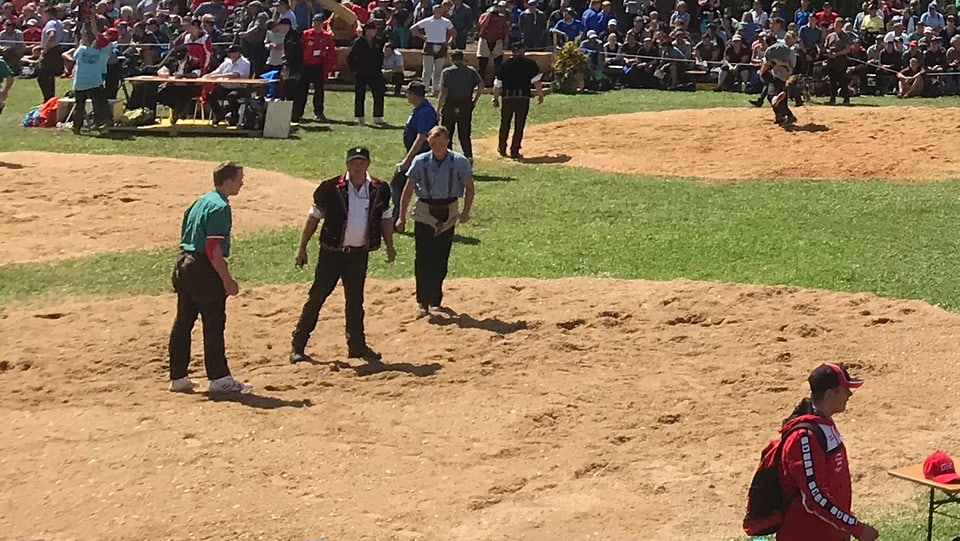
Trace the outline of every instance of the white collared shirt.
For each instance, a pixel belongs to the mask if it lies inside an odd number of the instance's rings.
[[[362,247],[367,245],[367,218],[370,208],[370,189],[371,179],[368,173],[363,184],[358,190],[350,181],[349,173],[345,173],[343,177],[346,183],[348,192],[347,217],[346,225],[342,243],[344,247]],[[388,205],[382,214],[381,219],[385,220],[392,219],[392,209],[388,201]],[[310,215],[318,219],[324,216],[314,205],[311,209]]]
[[[236,62],[232,61],[229,57],[225,58],[221,64],[211,74],[222,74],[233,73],[238,74],[240,78],[249,78],[251,73],[251,64],[245,57],[240,56]],[[220,83],[225,87],[230,88],[240,88],[242,85],[229,84],[229,79],[224,79],[224,83]]]

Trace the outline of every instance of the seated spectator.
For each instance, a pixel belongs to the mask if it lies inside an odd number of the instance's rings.
[[[898,75],[899,87],[898,98],[910,98],[922,95],[923,89],[925,72],[918,57],[910,57],[908,67],[903,69]]]
[[[947,65],[946,51],[942,46],[942,38],[938,36],[933,37],[929,48],[924,52],[923,59],[923,64],[926,74],[924,84],[925,94],[929,96],[938,96],[943,94],[944,90],[944,83],[942,75]]]
[[[159,43],[156,37],[152,32],[148,32],[146,25],[142,22],[138,22],[134,25],[130,42],[130,46],[122,51],[122,55],[127,58],[128,67],[132,70],[138,72],[142,71],[145,66],[150,66],[155,64],[159,61],[157,44]]]
[[[885,37],[885,41],[888,40],[892,41],[894,37],[901,37],[901,41],[908,41],[904,33],[904,25],[901,16],[894,16],[892,19],[893,29],[886,33]]]
[[[675,46],[670,39],[665,39],[661,44],[661,62],[659,68],[661,75],[661,88],[668,90],[678,90],[686,87],[686,77],[687,65],[686,58],[681,50]]]
[[[709,32],[703,34],[699,43],[693,48],[693,57],[697,64],[704,68],[709,69],[709,64],[719,60],[720,56],[720,50]]]
[[[226,28],[228,13],[223,0],[207,0],[200,4],[194,13],[194,17],[199,17],[203,21],[206,15],[212,15],[214,27],[221,29]]]
[[[623,36],[618,27],[618,23],[616,19],[609,19],[606,30],[600,35],[600,39],[604,42],[607,42],[608,37],[611,33],[615,35],[618,43],[623,40]]]
[[[579,46],[580,50],[586,54],[589,60],[590,68],[591,72],[595,72],[601,68],[602,64],[601,54],[603,45],[599,40],[597,32],[593,30],[589,30],[587,33],[586,39],[581,42]]]
[[[783,19],[777,17],[770,19],[770,28],[768,32],[773,34],[778,40],[783,40],[785,36],[786,32]]]
[[[382,68],[384,79],[395,86],[394,95],[400,97],[404,79],[404,59],[402,54],[398,49],[397,51],[389,41],[384,44],[383,51],[383,63]]]
[[[951,75],[945,76],[945,89],[948,94],[953,95],[960,94],[960,34],[954,36],[950,43],[951,47],[947,50],[946,55],[947,66],[945,71]]]
[[[932,28],[935,33],[940,33],[945,26],[946,25],[944,17],[939,11],[936,0],[931,0],[928,5],[927,12],[922,15],[919,21],[926,27]]]
[[[754,22],[752,11],[747,11],[743,13],[741,22],[739,26],[739,31],[743,40],[747,44],[753,44],[757,39],[760,26]]]
[[[157,102],[171,108],[171,121],[174,125],[181,118],[188,117],[187,108],[193,99],[199,96],[201,89],[197,84],[177,84],[172,81],[163,85],[153,97],[148,95],[143,98],[143,106],[154,110]],[[158,76],[174,79],[187,78],[196,78],[201,75],[202,67],[197,59],[189,55],[186,47],[181,45],[175,48],[165,57],[157,71]],[[138,85],[136,89],[149,87],[151,85]]]
[[[41,40],[42,31],[37,20],[30,18],[27,22],[23,30],[23,37],[25,44],[29,46],[34,45],[39,45]]]
[[[19,58],[25,54],[26,50],[26,45],[23,32],[17,29],[14,21],[7,19],[4,23],[4,29],[0,33],[0,46],[6,47],[11,49],[13,53],[11,56],[15,56],[18,61],[13,65],[8,66],[16,73],[19,73]]]
[[[606,67],[620,65],[620,53],[621,45],[617,39],[617,34],[613,33],[609,33],[602,49],[603,66]]]
[[[682,0],[676,3],[676,10],[671,15],[669,23],[670,23],[671,27],[679,26],[684,30],[689,30],[690,26],[689,24],[691,18],[690,14],[687,10],[687,4]]]
[[[633,34],[638,44],[642,43],[644,38],[648,37],[652,37],[648,29],[649,18],[639,15],[634,18],[633,27],[627,31],[627,35]]]
[[[923,51],[920,50],[918,41],[913,40],[909,42],[908,49],[903,53],[902,62],[903,66],[909,66],[909,60],[916,57],[922,66],[923,60]]]
[[[828,28],[832,28],[836,19],[840,15],[833,11],[830,3],[824,1],[821,11],[816,13],[816,18],[822,24],[826,24]]]
[[[730,81],[732,87],[736,87],[737,91],[743,92],[754,68],[751,64],[751,50],[743,45],[742,37],[736,33],[731,39],[724,52],[723,62],[718,79],[718,85],[714,90],[718,92],[728,88],[727,81]],[[729,73],[734,73],[735,76],[731,81]]]
[[[209,94],[207,99],[212,115],[212,123],[215,127],[219,122],[226,120],[232,126],[236,126],[239,121],[240,99],[246,95],[245,86],[219,82]],[[227,58],[211,73],[206,77],[213,79],[245,79],[251,77],[251,66],[248,60],[242,56],[239,45],[231,45],[227,51]],[[227,100],[228,108],[224,110],[220,100]]]
[[[557,47],[561,46],[568,41],[579,42],[585,29],[581,22],[575,18],[573,9],[569,8],[563,13],[563,19],[555,24],[551,30],[553,37],[553,44]]]
[[[641,43],[637,38],[636,34],[632,34],[628,32],[626,36],[626,41],[621,45],[620,52],[620,58],[623,65],[629,65],[637,61],[635,57],[641,54],[642,47]]]
[[[149,18],[146,22],[146,29],[147,33],[152,34],[156,40],[158,44],[168,44],[170,41],[170,36],[161,28],[157,18]]]

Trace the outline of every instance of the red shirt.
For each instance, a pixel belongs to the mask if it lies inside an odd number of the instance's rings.
[[[35,43],[39,43],[41,39],[42,33],[41,29],[36,27],[31,27],[23,29],[23,34],[24,42],[28,44]]]
[[[828,16],[824,11],[816,12],[816,16],[818,24],[825,22],[832,28],[834,23],[838,16],[838,13],[832,10]]]
[[[479,36],[489,43],[493,43],[506,38],[510,30],[511,24],[509,20],[503,15],[486,12],[479,17]]]
[[[776,541],[847,541],[849,534],[858,537],[863,531],[863,524],[850,512],[852,496],[850,472],[845,447],[833,421],[820,415],[805,414],[792,418],[784,425],[782,432],[787,432],[792,425],[805,422],[819,425],[826,438],[826,451],[822,448],[815,435],[808,429],[799,429],[789,434],[784,442],[780,475],[781,485],[786,495],[791,498],[783,522],[776,535]]]
[[[302,39],[303,61],[305,65],[323,65],[325,73],[330,73],[336,70],[338,66],[337,54],[334,43],[332,33],[325,31],[316,32],[312,27],[304,31],[302,35]]]
[[[353,11],[358,18],[361,24],[366,23],[370,19],[370,15],[369,11],[365,8],[352,2],[347,4],[347,7]]]

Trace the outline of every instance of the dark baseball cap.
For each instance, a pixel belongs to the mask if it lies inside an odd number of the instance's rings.
[[[318,13],[314,15],[312,20],[315,22],[322,21],[324,20],[324,18],[323,14],[319,13]]]
[[[807,379],[810,386],[811,392],[816,393],[839,387],[843,387],[847,389],[855,389],[860,387],[864,382],[860,379],[851,377],[844,365],[841,363],[826,363],[819,366],[812,371]]]
[[[229,46],[226,52],[229,54],[230,53],[241,53],[242,49],[241,49],[240,45],[239,45],[234,44]]]
[[[346,156],[346,161],[351,161],[355,159],[364,159],[370,162],[370,156],[369,149],[365,147],[360,146],[356,147],[353,147],[348,150]]]

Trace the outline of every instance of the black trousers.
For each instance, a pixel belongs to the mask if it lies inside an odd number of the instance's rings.
[[[404,74],[401,72],[392,72],[390,75],[390,84],[394,86],[394,94],[399,97],[402,93],[402,89],[404,80]]]
[[[768,73],[766,93],[771,102],[781,92],[785,90],[786,86],[785,82]],[[777,119],[783,119],[794,116],[788,105],[789,101],[789,96],[773,108]]]
[[[419,306],[441,306],[443,297],[442,286],[448,271],[448,262],[452,246],[454,231],[453,227],[437,236],[434,228],[419,222],[415,222],[415,265],[416,299]]]
[[[59,77],[60,73],[56,73],[42,69],[37,69],[37,82],[43,96],[43,101],[45,102],[56,95],[56,79]]]
[[[321,249],[315,271],[315,277],[292,337],[292,350],[303,353],[311,334],[315,329],[321,308],[336,286],[337,282],[342,280],[345,298],[346,339],[348,347],[351,351],[362,349],[366,344],[364,330],[364,288],[367,271],[369,254],[364,247],[350,252]]]
[[[472,123],[472,116],[474,105],[471,97],[454,99],[448,97],[441,112],[442,125],[447,129],[450,139],[449,144],[449,148],[453,149],[453,138],[455,131],[459,138],[461,152],[468,158],[472,158],[472,143],[471,139]]]
[[[479,70],[478,70],[481,77],[486,82],[486,70],[489,63],[490,59],[485,57],[478,57],[477,59]],[[500,67],[503,62],[503,55],[493,58],[494,65],[494,69],[493,73],[494,77],[499,71]]]
[[[201,89],[194,85],[183,84],[179,85],[175,84],[166,84],[166,86],[156,94],[156,101],[171,108],[173,112],[174,119],[185,118],[192,116],[188,110],[192,100],[200,95]],[[150,85],[138,85],[141,86],[152,86]],[[151,108],[156,108],[154,104]]]
[[[305,64],[303,70],[300,82],[298,86],[293,108],[293,120],[298,121],[304,116],[310,85],[312,84],[314,88],[313,103],[314,116],[318,117],[324,115],[324,87],[326,75],[323,65],[315,65]]]
[[[526,121],[529,112],[530,102],[530,98],[512,97],[507,97],[502,100],[501,109],[501,120],[500,125],[498,149],[500,153],[506,153],[508,135],[510,131],[511,121],[513,121],[514,127],[514,131],[510,149],[511,154],[519,154]]]
[[[177,312],[169,340],[170,376],[171,380],[187,377],[191,354],[191,334],[198,315],[203,319],[204,357],[207,378],[213,380],[230,375],[225,354],[224,332],[226,320],[226,293],[221,279],[204,254],[181,253],[175,263],[172,280],[177,296]]]
[[[844,100],[849,99],[849,93],[848,89],[849,83],[849,78],[846,72],[848,64],[848,58],[844,56],[828,60],[825,71],[825,75],[829,76],[830,84],[830,100],[834,101],[838,93],[838,90]]]
[[[355,75],[355,117],[360,118],[365,117],[365,105],[366,89],[369,88],[373,96],[374,107],[373,118],[382,118],[384,114],[384,103],[386,88],[385,80],[380,72],[367,76]]]
[[[400,210],[400,204],[403,191],[407,181],[406,171],[395,170],[393,177],[391,179],[391,196],[393,208],[393,220],[395,221],[399,218]]]
[[[222,85],[217,85],[209,94],[207,100],[211,110],[214,121],[219,121],[225,119],[227,113],[232,113],[231,125],[235,125],[239,120],[239,114],[240,102],[246,92],[242,89],[235,89],[223,87]],[[220,100],[226,100],[228,103],[228,107],[225,111]]]
[[[101,87],[91,89],[75,91],[75,108],[73,118],[73,131],[78,132],[83,125],[86,117],[86,103],[88,99],[92,101],[95,126],[107,125],[111,119],[111,113],[105,89]]]

